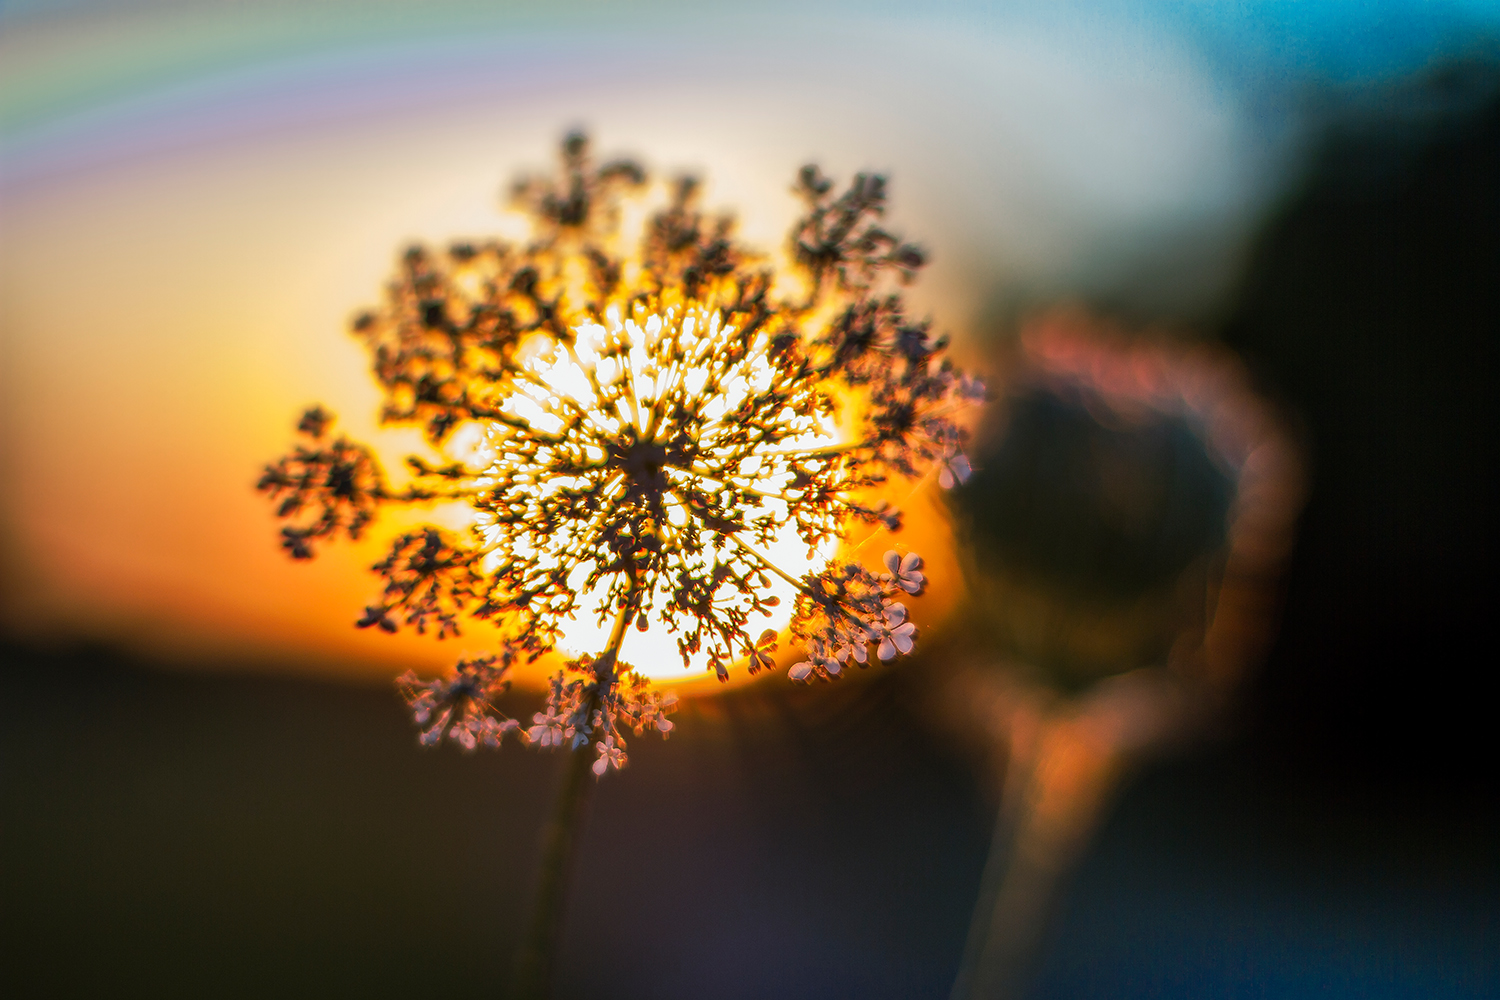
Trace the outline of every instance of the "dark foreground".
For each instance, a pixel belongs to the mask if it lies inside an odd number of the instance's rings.
[[[158,674],[100,654],[61,657],[12,652],[5,656],[0,748],[3,753],[3,979],[11,996],[367,996],[496,995],[521,930],[535,845],[560,759],[515,747],[471,755],[420,750],[392,691],[283,680]],[[956,967],[986,841],[986,807],[973,773],[911,714],[903,679],[889,676],[818,693],[761,685],[685,712],[671,741],[639,740],[630,768],[599,786],[562,958],[560,997],[944,997]],[[1488,997],[1500,986],[1500,816],[1474,792],[1302,780],[1243,740],[1190,760],[1160,766],[1134,781],[1076,877],[1058,919],[1036,997]]]

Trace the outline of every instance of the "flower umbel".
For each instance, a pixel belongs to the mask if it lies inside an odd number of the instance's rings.
[[[409,670],[397,679],[397,684],[413,711],[414,720],[424,728],[419,739],[423,745],[437,745],[446,736],[472,751],[480,742],[487,746],[498,747],[504,734],[519,728],[517,721],[496,712],[491,699],[509,688],[509,682],[505,679],[514,655],[508,650],[500,655],[461,660],[449,677],[425,681]]]
[[[420,426],[437,457],[408,457],[409,485],[393,490],[371,449],[327,434],[333,417],[317,407],[298,424],[308,443],[267,468],[259,487],[280,502],[284,545],[295,558],[311,557],[315,544],[342,533],[357,538],[384,504],[458,502],[473,512],[467,537],[428,527],[401,536],[374,569],[386,585],[357,624],[458,635],[465,620],[490,620],[503,630],[500,656],[461,662],[449,680],[400,679],[426,743],[497,744],[513,728],[535,746],[596,748],[596,774],[626,763],[625,730],[670,732],[672,701],[619,659],[629,626],[671,634],[682,662],[708,664],[723,680],[737,662],[753,674],[774,665],[779,633],[763,627],[789,595],[792,632],[810,656],[789,671],[794,680],[838,677],[846,667],[911,651],[917,631],[897,597],[921,593],[927,581],[916,553],[886,553],[886,574],[827,557],[856,524],[899,531],[900,514],[872,495],[891,473],[910,478],[936,473],[946,487],[968,476],[957,411],[983,395],[982,385],[954,369],[926,323],[907,319],[897,287],[914,278],[926,255],[884,230],[885,180],[862,174],[840,195],[815,167],[802,170],[797,189],[808,209],[792,230],[790,275],[803,289],[789,294],[768,260],[735,242],[731,220],[702,215],[694,181],[681,181],[633,247],[619,231],[619,201],[645,185],[645,172],[628,160],[594,166],[582,136],[569,136],[560,181],[530,180],[516,186],[517,204],[532,216],[534,240],[522,248],[491,242],[407,250],[382,308],[357,317],[353,329],[371,351],[387,424]],[[514,659],[553,650],[579,616],[613,627],[607,645],[553,676],[545,708],[527,727],[497,714],[490,701]],[[813,568],[786,560],[787,543],[805,548]]]

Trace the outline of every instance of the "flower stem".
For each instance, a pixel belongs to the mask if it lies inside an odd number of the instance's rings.
[[[1050,719],[1044,722],[1041,738],[1032,753],[1021,752],[1013,742],[1006,773],[1004,794],[961,965],[949,1000],[1017,1000],[1026,995],[1037,964],[1047,924],[1061,888],[1120,781],[1126,761],[1119,747],[1089,731],[1087,720]]]
[[[551,995],[555,961],[561,936],[577,850],[595,780],[591,772],[594,757],[592,742],[586,741],[568,751],[552,816],[543,834],[543,845],[530,924],[517,958],[510,993],[511,1000],[547,1000]],[[607,648],[595,662],[599,692],[617,676],[616,661],[636,602],[629,600],[614,624]]]
[[[530,926],[517,958],[511,993],[512,1000],[545,1000],[550,996],[555,959],[562,928],[576,848],[594,781],[591,772],[592,746],[586,743],[567,752],[561,783],[551,819],[544,833],[544,842]]]

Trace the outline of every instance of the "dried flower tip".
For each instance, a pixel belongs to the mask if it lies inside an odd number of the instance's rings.
[[[321,406],[313,406],[304,412],[297,426],[299,432],[316,440],[321,438],[329,424],[333,422],[334,416]]]

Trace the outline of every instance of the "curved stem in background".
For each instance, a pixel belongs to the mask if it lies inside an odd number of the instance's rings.
[[[594,759],[592,742],[586,742],[566,752],[561,782],[551,818],[545,830],[530,923],[517,958],[510,993],[511,1000],[546,1000],[551,996],[553,975],[577,853],[589,801],[596,780],[592,770]],[[636,601],[632,598],[618,614],[607,647],[594,662],[599,689],[613,682],[617,658],[630,620],[635,612]],[[639,593],[638,586],[632,589],[633,596]]]
[[[1117,743],[1095,730],[1088,718],[1054,719],[1043,722],[1043,731],[1033,753],[1013,753],[1007,764],[1004,793],[961,964],[949,1000],[1018,1000],[1026,994],[1058,892],[1117,786],[1126,762]]]

